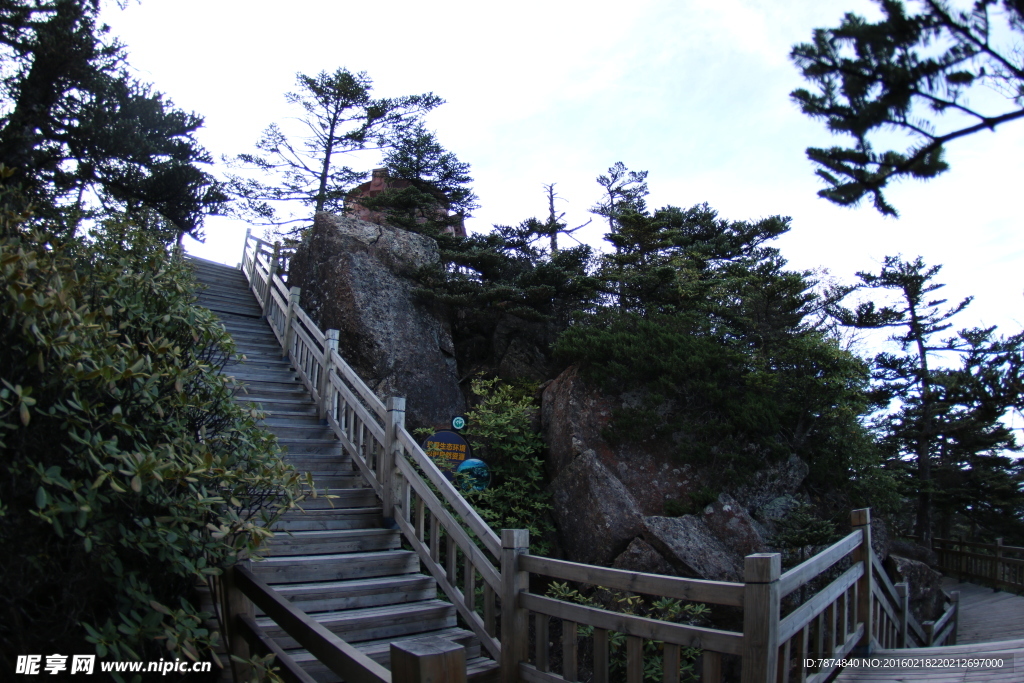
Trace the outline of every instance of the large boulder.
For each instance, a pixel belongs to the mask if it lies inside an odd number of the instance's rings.
[[[905,582],[909,584],[909,598],[911,610],[919,623],[936,619],[942,614],[946,597],[941,585],[943,576],[922,562],[890,553],[885,563],[886,569],[894,583]]]
[[[459,386],[451,333],[447,323],[416,302],[413,292],[417,285],[408,274],[439,259],[436,242],[429,237],[384,225],[378,225],[350,217],[318,213],[309,237],[303,241],[290,262],[289,285],[302,287],[301,305],[321,328],[340,330],[339,352],[382,400],[390,396],[406,396],[407,424],[411,427],[440,427],[465,409],[465,400]]]
[[[762,525],[755,521],[741,505],[727,493],[722,492],[716,501],[705,507],[703,514],[704,522],[711,532],[736,554],[740,557],[769,550],[765,539],[767,534]]]
[[[567,559],[577,562],[606,565],[624,550],[631,540],[641,532],[643,526],[641,513],[628,490],[601,462],[593,451],[587,451],[576,458],[551,483],[553,514],[557,529],[561,548]]]
[[[742,561],[736,553],[727,548],[699,517],[692,515],[685,515],[680,517],[665,517],[653,516],[644,518],[644,539],[669,562],[681,576],[715,580],[742,581]]]
[[[614,568],[633,572],[668,575],[677,575],[677,573],[667,560],[650,545],[641,538],[634,538],[626,549],[611,563]]]
[[[583,452],[593,451],[606,468],[616,476],[628,490],[644,515],[662,515],[666,500],[687,500],[691,493],[700,488],[702,483],[690,466],[679,463],[669,444],[648,441],[642,444],[620,443],[612,446],[603,436],[620,401],[585,382],[576,366],[571,366],[543,388],[541,413],[542,431],[548,448],[547,467],[549,476],[556,477]]]

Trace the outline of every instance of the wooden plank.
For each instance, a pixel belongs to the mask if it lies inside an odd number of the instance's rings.
[[[500,575],[491,562],[476,545],[458,523],[436,498],[430,488],[425,484],[405,458],[399,456],[397,463],[400,471],[406,478],[419,498],[424,501],[431,513],[432,518],[438,520],[449,534],[449,538],[456,543],[463,553],[471,558],[473,564],[480,573],[484,581],[496,591],[500,590]]]
[[[562,676],[567,681],[578,681],[578,625],[575,621],[562,620],[562,663],[563,671]]]
[[[742,607],[744,585],[740,583],[700,580],[641,573],[600,567],[529,555],[521,559],[522,567],[531,573],[599,586],[632,592],[704,603]]]
[[[893,624],[898,624],[900,621],[898,616],[895,610],[886,596],[883,589],[882,589],[877,582],[871,587],[877,599],[876,604],[880,606]]]
[[[549,660],[549,619],[548,615],[534,614],[535,634],[535,657],[536,667],[539,671],[546,672],[550,669]],[[595,659],[597,657],[595,648]],[[603,683],[607,683],[606,679]]]
[[[632,635],[626,635],[626,642],[627,646],[626,653],[626,683],[643,683],[644,673],[643,648],[643,642],[642,638]]]
[[[793,637],[797,633],[808,623],[845,593],[863,575],[864,569],[863,563],[857,563],[809,600],[796,609],[780,622],[779,629],[779,642],[782,643]]]
[[[595,627],[593,638],[593,665],[594,683],[609,683],[610,678],[609,659],[608,630]],[[537,618],[546,620],[549,618],[545,615],[537,615]],[[666,647],[679,647],[666,644]]]
[[[391,683],[391,675],[389,671],[296,608],[247,570],[237,565],[234,569],[236,585],[258,606],[291,636],[331,670],[349,683]]]
[[[701,683],[721,683],[722,679],[722,660],[720,654],[712,651],[704,651],[701,656],[702,662],[702,672]],[[678,681],[679,677],[677,672],[674,680]]]
[[[742,634],[734,632],[666,622],[564,602],[532,594],[520,594],[521,605],[531,611],[596,627],[654,640],[659,640],[690,647],[696,647],[734,655],[741,655]]]
[[[894,604],[899,604],[901,599],[876,554],[873,551],[871,554],[872,566],[875,572],[876,577],[880,580],[890,600]]]
[[[403,429],[398,432],[399,441],[404,448],[407,458],[419,467],[430,483],[434,485],[463,521],[483,543],[486,549],[497,559],[500,555],[500,541],[495,533],[461,495],[451,482],[446,479],[434,463],[424,452],[407,431]]]
[[[825,550],[784,573],[780,578],[780,593],[783,598],[824,572],[846,556],[860,544],[862,533],[858,531],[854,531]]]
[[[680,646],[668,643],[664,643],[662,649],[662,657],[663,683],[679,683],[680,679]],[[706,683],[709,680],[705,674],[701,679],[702,683]]]

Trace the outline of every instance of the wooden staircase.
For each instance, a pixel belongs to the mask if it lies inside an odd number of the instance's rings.
[[[269,545],[265,559],[252,563],[252,572],[302,611],[376,661],[389,668],[390,642],[440,636],[465,646],[468,681],[497,681],[497,662],[482,656],[479,640],[471,631],[458,627],[455,607],[439,599],[436,580],[422,573],[417,553],[402,549],[400,531],[384,528],[380,502],[328,426],[318,418],[317,407],[288,360],[282,358],[282,351],[241,271],[197,258],[190,259],[202,288],[198,302],[218,314],[244,358],[228,364],[223,370],[237,381],[237,400],[258,405],[266,414],[263,424],[277,436],[284,458],[301,471],[312,473],[319,497],[302,503],[303,510],[286,513]],[[308,653],[271,620],[257,610],[257,624],[316,681],[339,681],[338,676]]]

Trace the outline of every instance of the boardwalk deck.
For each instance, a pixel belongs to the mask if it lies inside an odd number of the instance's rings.
[[[947,591],[960,591],[960,608],[958,634],[958,645],[935,648],[923,648],[877,651],[871,655],[875,659],[897,658],[912,665],[900,667],[848,667],[835,679],[835,683],[911,683],[929,681],[941,683],[1024,683],[1024,597],[952,579],[946,579],[944,586]],[[934,664],[957,659],[978,660],[990,659],[1001,660],[1002,665],[985,667],[971,666],[926,666],[922,659]]]
[[[965,582],[958,582],[954,579],[946,579],[943,584],[946,591],[960,591],[960,615],[958,629],[958,643],[963,644],[1024,639],[1024,597]],[[1024,671],[1022,669],[1019,680],[1024,681]]]

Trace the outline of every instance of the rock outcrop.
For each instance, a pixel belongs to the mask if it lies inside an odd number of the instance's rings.
[[[735,553],[728,549],[700,518],[694,515],[685,515],[680,517],[665,517],[653,516],[644,518],[644,540],[664,557],[680,575],[706,579],[733,581],[742,581],[742,561]]]
[[[639,535],[643,527],[642,515],[629,491],[601,462],[593,451],[587,451],[579,456],[555,478],[551,485],[553,513],[562,550],[569,559],[577,562],[606,565],[622,552],[635,537]]]
[[[893,579],[894,583],[905,582],[909,583],[909,599],[911,610],[919,623],[936,619],[942,614],[946,597],[941,585],[942,575],[935,571],[922,562],[893,554],[887,558],[885,565],[889,574]]]
[[[310,236],[304,240],[291,261],[288,285],[302,287],[301,304],[322,329],[339,329],[341,353],[379,397],[403,396],[407,398],[407,425],[440,427],[465,409],[465,400],[459,388],[453,344],[448,324],[416,302],[412,293],[416,286],[408,274],[438,259],[437,242],[425,236],[388,226],[373,224],[351,217],[321,213],[316,216]]]

